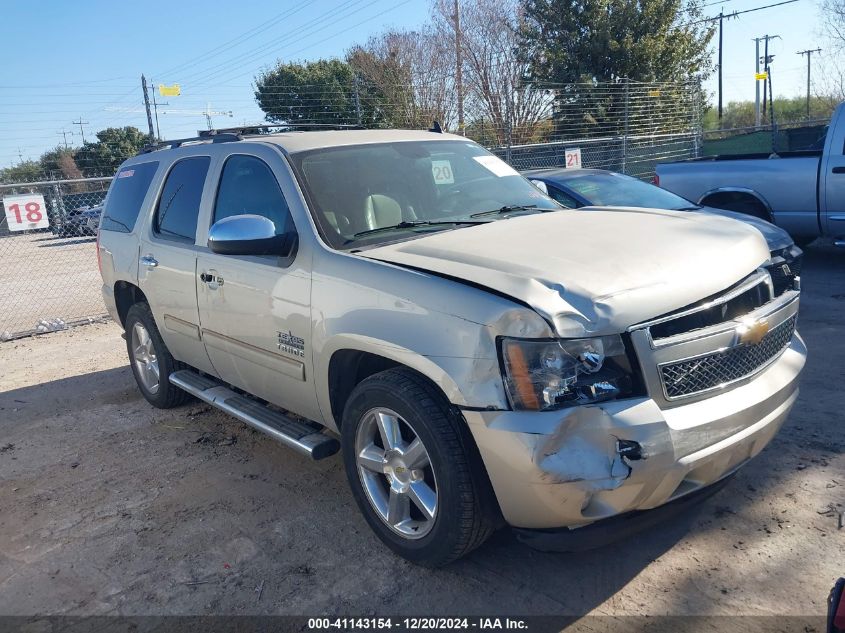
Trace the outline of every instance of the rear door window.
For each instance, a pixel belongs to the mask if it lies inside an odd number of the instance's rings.
[[[205,156],[182,159],[173,165],[167,177],[158,204],[154,221],[154,232],[165,238],[193,243],[195,239],[199,211],[202,193],[210,163],[210,158]]]
[[[159,165],[157,161],[126,166],[118,172],[110,187],[108,199],[101,222],[100,229],[127,233],[132,231],[153,177]]]

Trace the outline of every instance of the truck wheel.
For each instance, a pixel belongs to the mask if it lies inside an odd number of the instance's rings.
[[[380,539],[397,554],[415,563],[432,567],[441,566],[458,559],[483,543],[495,529],[498,509],[476,448],[461,418],[453,411],[439,391],[412,371],[404,369],[390,369],[367,378],[354,389],[344,409],[341,436],[346,473],[355,499],[367,522]]]
[[[127,349],[131,368],[139,388],[145,399],[157,408],[172,408],[180,405],[187,401],[189,394],[169,382],[169,374],[187,366],[175,360],[168,351],[161,337],[148,304],[142,302],[133,304],[128,310],[125,322]]]

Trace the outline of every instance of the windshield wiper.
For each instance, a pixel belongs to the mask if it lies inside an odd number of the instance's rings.
[[[531,204],[533,205],[506,205],[496,209],[471,214],[470,217],[480,217],[490,215],[506,214],[510,212],[526,210],[536,209],[537,205]]]
[[[412,228],[422,226],[452,225],[467,224],[476,224],[480,223],[470,220],[454,220],[452,221],[403,221],[395,225],[385,226],[358,232],[353,235],[355,238],[371,234],[398,229]]]
[[[680,211],[697,211],[702,209],[702,207],[700,206],[688,206],[686,207],[682,207],[673,209],[673,210]]]

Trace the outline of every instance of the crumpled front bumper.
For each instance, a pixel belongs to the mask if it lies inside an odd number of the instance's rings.
[[[798,395],[798,378],[806,357],[806,347],[797,332],[781,356],[751,381],[712,397],[663,410],[650,398],[629,399],[550,412],[494,411],[463,411],[484,462],[505,520],[513,527],[539,529],[566,527],[577,528],[630,511],[652,509],[714,484],[729,475],[764,448],[783,424]],[[642,458],[634,460],[620,454],[620,440],[634,441],[642,447]]]

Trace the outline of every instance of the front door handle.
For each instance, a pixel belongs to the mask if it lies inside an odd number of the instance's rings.
[[[201,273],[200,276],[201,281],[207,284],[210,289],[217,289],[218,287],[223,285],[224,281],[222,277],[218,275],[216,271],[212,270],[210,271]]]
[[[153,268],[157,267],[159,263],[154,257],[150,255],[146,255],[141,257],[139,261],[142,266],[149,268]]]
[[[845,174],[845,166],[837,166],[832,168],[832,173],[835,174]]]

